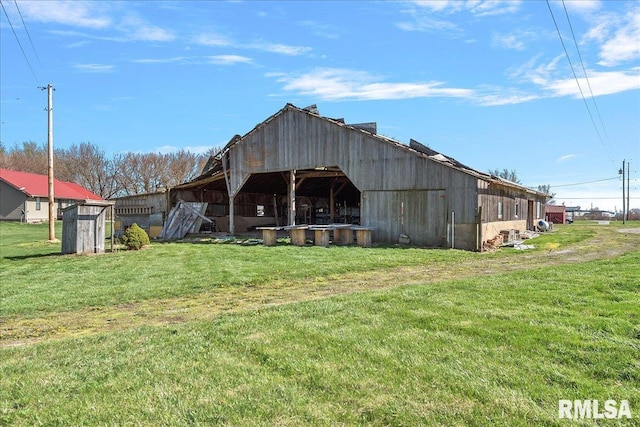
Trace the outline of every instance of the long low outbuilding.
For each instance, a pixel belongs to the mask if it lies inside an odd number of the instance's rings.
[[[200,177],[169,190],[168,204],[175,204],[179,201],[207,203],[204,215],[215,219],[216,229],[234,234],[267,226],[289,226],[297,224],[324,224],[347,223],[371,228],[373,242],[380,244],[403,242],[418,246],[481,250],[484,242],[507,230],[533,230],[538,219],[545,219],[544,209],[547,195],[523,186],[471,168],[412,139],[408,145],[378,134],[375,123],[346,124],[343,120],[320,116],[315,106],[301,108],[289,104],[242,136],[237,135],[210,161]]]

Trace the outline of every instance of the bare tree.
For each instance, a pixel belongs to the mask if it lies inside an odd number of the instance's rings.
[[[76,183],[99,195],[104,198],[114,197],[119,191],[116,179],[114,179],[115,171],[113,160],[107,158],[105,152],[95,145],[89,142],[83,142],[78,145],[74,144],[67,150],[60,150],[58,153],[58,178]]]
[[[219,154],[220,148],[213,148],[205,154],[195,154],[185,150],[167,154],[155,153],[119,153],[110,158],[96,145],[89,142],[77,143],[66,149],[56,149],[55,154],[55,175],[57,179],[74,182],[105,198],[156,192],[191,180],[200,175],[204,166],[210,157]],[[25,142],[21,146],[17,145],[8,150],[0,142],[0,167],[39,174],[45,174],[47,170],[47,145],[38,146],[35,142]]]
[[[167,171],[165,184],[168,186],[172,186],[192,180],[200,174],[202,167],[203,160],[207,158],[205,155],[192,153],[187,151],[182,150],[167,156]]]
[[[5,156],[6,158],[6,168],[25,172],[39,174],[47,174],[48,156],[48,150],[45,144],[39,146],[34,142],[30,141],[28,142],[24,142],[21,147],[17,144],[12,147]]]
[[[556,193],[551,192],[551,186],[549,185],[538,185],[538,191],[547,195],[550,197],[548,204],[555,204],[555,200],[552,199],[555,197]]]
[[[516,171],[513,169],[509,170],[505,168],[501,171],[497,168],[493,170],[488,171],[490,174],[509,181],[519,184],[521,184]]]
[[[0,140],[0,168],[8,168],[7,157],[7,151],[3,143]]]

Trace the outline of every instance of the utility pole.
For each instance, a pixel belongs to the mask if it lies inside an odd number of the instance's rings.
[[[627,205],[626,203],[627,211],[627,221],[629,220],[630,202],[630,185],[629,187],[630,179],[630,162],[627,162]],[[623,184],[624,186],[624,181]]]
[[[622,168],[619,170],[619,174],[623,175],[622,176],[622,219],[624,225],[626,222],[626,212],[625,205],[626,201],[625,196],[625,161],[623,158]]]
[[[54,88],[50,83],[45,87],[40,88],[43,90],[47,89],[48,101],[48,105],[46,110],[48,113],[48,185],[49,211],[48,215],[49,221],[49,242],[53,242],[57,241],[55,237],[55,218],[54,209],[55,205],[54,186],[53,154],[53,92]]]

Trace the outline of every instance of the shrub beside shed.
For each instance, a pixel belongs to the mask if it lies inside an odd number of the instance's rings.
[[[62,254],[84,254],[105,253],[105,226],[107,215],[107,211],[111,213],[110,217],[113,218],[112,211],[114,202],[110,201],[101,201],[87,200],[62,209],[63,217],[62,242]]]

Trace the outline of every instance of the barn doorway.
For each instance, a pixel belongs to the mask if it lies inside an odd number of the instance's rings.
[[[266,224],[278,226],[289,225],[294,222],[298,224],[324,224],[337,223],[360,224],[360,192],[344,173],[337,167],[320,167],[311,169],[252,174],[235,197],[236,215],[241,212],[242,217],[251,214],[263,219],[249,220],[244,222]],[[292,203],[291,194],[295,195]]]

